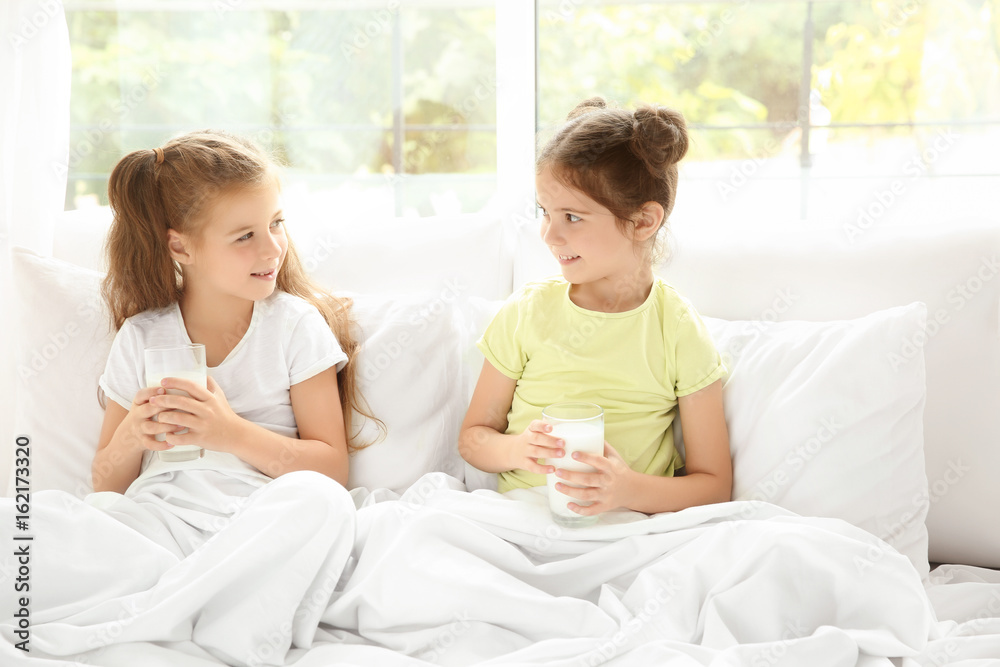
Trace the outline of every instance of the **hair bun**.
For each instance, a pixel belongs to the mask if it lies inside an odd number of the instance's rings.
[[[637,108],[633,114],[633,128],[630,146],[633,153],[644,162],[652,173],[661,173],[668,167],[680,161],[688,151],[688,136],[683,116],[678,111],[657,105],[648,105]]]
[[[595,96],[581,102],[567,115],[567,121],[585,114],[595,111],[607,108],[607,102],[603,97]]]

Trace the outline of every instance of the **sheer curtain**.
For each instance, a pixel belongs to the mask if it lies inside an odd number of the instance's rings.
[[[0,84],[4,93],[0,97],[0,314],[0,344],[4,353],[0,356],[0,378],[15,378],[16,364],[12,350],[19,322],[14,318],[10,253],[12,247],[21,246],[42,254],[51,253],[54,220],[64,207],[69,143],[69,105],[71,64],[68,32],[62,3],[58,0],[4,0],[0,5]],[[13,439],[14,388],[9,380],[0,385],[0,433],[5,445]],[[4,461],[0,465],[2,472],[11,462]]]

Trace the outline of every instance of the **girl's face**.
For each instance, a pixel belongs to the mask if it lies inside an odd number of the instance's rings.
[[[544,216],[541,228],[541,237],[559,263],[565,280],[575,285],[600,285],[614,289],[634,278],[642,263],[633,241],[622,232],[616,223],[616,218],[609,210],[580,191],[565,185],[553,175],[551,169],[545,168],[536,177],[536,198]]]
[[[192,245],[191,262],[185,266],[185,280],[196,282],[198,290],[255,301],[268,297],[275,289],[277,275],[286,255],[288,242],[284,230],[277,185],[269,184],[254,189],[240,190],[222,195],[206,210],[200,233]]]

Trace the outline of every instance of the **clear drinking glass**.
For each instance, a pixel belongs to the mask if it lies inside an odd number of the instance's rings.
[[[555,403],[543,409],[542,414],[543,421],[552,425],[551,436],[564,440],[565,457],[546,460],[547,464],[570,471],[593,472],[597,471],[591,466],[570,458],[577,451],[596,454],[604,454],[604,418],[603,409],[596,404],[580,402]],[[567,504],[572,501],[582,506],[590,504],[559,492],[554,488],[557,481],[570,486],[575,486],[553,474],[547,474],[547,481],[549,504],[554,522],[565,527],[579,527],[595,524],[598,516],[583,516],[568,508]]]
[[[201,344],[149,347],[144,350],[146,387],[158,387],[164,378],[169,377],[191,380],[207,388],[207,369],[205,347]],[[192,445],[177,445],[170,449],[156,452],[162,461],[183,461],[196,459],[202,456],[203,448]],[[190,396],[187,392],[175,389],[167,389],[167,394]],[[165,442],[165,434],[157,434],[156,440]],[[186,433],[188,429],[182,429],[178,434]]]

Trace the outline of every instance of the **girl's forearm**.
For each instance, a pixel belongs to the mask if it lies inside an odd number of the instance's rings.
[[[678,477],[665,477],[640,473],[636,473],[630,486],[631,491],[625,506],[629,509],[649,514],[682,510],[689,507],[731,501],[731,482],[713,474],[698,472]]]
[[[348,480],[349,461],[346,449],[338,448],[320,440],[300,439],[281,435],[241,418],[232,439],[233,444],[225,450],[238,457],[272,478],[276,478],[285,473],[301,470],[311,470],[327,475],[346,487]]]
[[[127,441],[127,437],[116,431],[107,445],[100,449],[95,455],[92,465],[92,481],[95,492],[108,491],[124,493],[132,482],[138,477],[141,466],[142,456],[145,449]]]
[[[508,444],[511,439],[517,436],[503,434],[488,426],[482,425],[475,425],[467,428],[460,432],[459,441],[459,453],[469,464],[484,472],[497,473],[509,471],[517,467],[511,460],[511,452]]]

